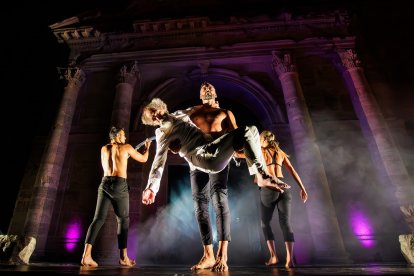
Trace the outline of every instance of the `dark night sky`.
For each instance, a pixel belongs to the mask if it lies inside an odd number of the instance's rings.
[[[19,187],[31,148],[31,144],[35,135],[47,135],[62,94],[63,84],[59,82],[56,67],[65,65],[67,52],[64,45],[59,44],[47,26],[84,11],[94,9],[99,2],[107,10],[111,1],[85,0],[67,1],[14,1],[8,9],[2,7],[1,15],[2,31],[1,54],[2,112],[3,134],[5,138],[3,146],[6,150],[3,156],[3,167],[8,170],[2,174],[7,176],[2,184],[3,190],[11,190],[7,192],[2,192],[1,200],[3,207],[1,214],[0,231],[6,232]],[[282,0],[273,2],[293,7],[300,2],[316,8],[341,3],[347,3],[358,20],[355,29],[359,48],[362,53],[369,53],[372,58],[378,61],[375,65],[382,71],[387,81],[404,86],[413,87],[414,71],[412,67],[414,63],[412,32],[414,11],[410,6],[410,1],[385,1],[361,0],[355,1],[319,0],[295,1]],[[243,9],[238,5],[230,6],[229,1],[224,1],[228,9],[233,11]],[[180,1],[171,1],[153,0],[158,4],[167,2],[179,3]],[[116,1],[118,7],[122,7],[128,1]],[[177,12],[184,13],[185,9],[172,9]],[[237,3],[249,1],[231,1]],[[181,1],[188,4],[192,1]],[[221,1],[211,1],[216,4]],[[268,3],[273,1],[262,1]]]

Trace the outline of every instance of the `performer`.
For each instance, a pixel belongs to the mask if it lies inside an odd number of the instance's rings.
[[[182,112],[178,112],[175,114],[169,114],[166,104],[160,99],[156,98],[143,108],[142,122],[147,125],[160,126],[156,130],[156,136],[157,148],[150,172],[148,182],[146,188],[143,192],[143,204],[154,204],[156,193],[158,192],[163,171],[167,156],[169,144],[177,139],[180,141],[181,146],[179,153],[189,164],[191,170],[198,169],[207,173],[216,173],[222,171],[228,164],[235,150],[243,150],[250,174],[257,176],[257,185],[260,187],[268,187],[281,191],[291,186],[276,178],[273,178],[267,173],[260,147],[259,134],[255,126],[240,127],[215,139],[210,135],[204,133],[190,120],[189,116]]]
[[[275,209],[277,207],[280,226],[284,236],[286,251],[286,260],[285,267],[288,268],[294,267],[293,253],[294,235],[290,223],[291,201],[291,194],[289,190],[287,190],[283,193],[265,187],[260,189],[261,225],[268,248],[269,249],[270,257],[266,264],[267,265],[274,265],[278,263],[275,246],[274,237],[270,223]],[[282,167],[285,167],[291,174],[297,183],[300,189],[300,196],[303,202],[305,203],[308,197],[307,193],[301,179],[289,160],[289,156],[280,148],[274,134],[267,130],[261,132],[260,139],[262,150],[267,166],[269,174],[278,178],[283,178]]]
[[[103,177],[98,189],[98,193],[94,218],[88,229],[85,240],[85,246],[81,262],[82,266],[98,267],[98,263],[93,260],[92,255],[92,247],[99,232],[106,219],[108,208],[111,203],[117,218],[118,228],[117,234],[118,236],[118,247],[120,251],[120,255],[119,264],[130,267],[136,264],[135,260],[130,259],[127,254],[127,244],[129,225],[129,187],[127,183],[127,166],[128,158],[131,157],[135,160],[143,163],[147,161],[151,142],[148,138],[145,142],[145,149],[143,154],[135,150],[131,145],[126,143],[125,131],[121,128],[112,127],[109,133],[110,143],[105,145],[101,149],[101,162],[103,170]]]
[[[207,173],[197,169],[190,170],[190,176],[193,202],[194,210],[203,246],[203,255],[198,263],[191,268],[192,270],[205,269],[209,268],[213,271],[227,271],[228,267],[227,263],[228,257],[228,246],[231,239],[230,230],[230,213],[228,201],[227,184],[229,172],[229,164],[222,171],[215,173]],[[235,117],[231,111],[219,108],[216,91],[212,84],[205,82],[201,85],[200,92],[200,98],[202,101],[202,105],[193,106],[184,111],[190,118],[193,123],[203,132],[210,135],[213,139],[219,137],[225,133],[237,128]],[[212,201],[216,218],[217,236],[219,241],[216,258],[214,255],[212,230],[211,227],[209,207],[210,197]],[[178,147],[172,151],[178,152],[180,147]]]

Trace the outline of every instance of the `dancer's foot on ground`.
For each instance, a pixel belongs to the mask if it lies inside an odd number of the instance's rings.
[[[215,259],[214,257],[210,258],[203,256],[199,262],[199,263],[190,268],[192,269],[191,270],[208,269],[212,268],[215,264]]]
[[[98,267],[98,263],[93,260],[92,257],[88,256],[84,256],[81,261],[81,265],[83,266],[90,267]]]
[[[211,269],[211,271],[217,271],[219,272],[228,271],[228,269],[227,260],[224,260],[224,258],[217,258],[216,262],[215,263]]]
[[[128,258],[130,257],[125,257],[127,258],[121,259],[119,260],[119,264],[123,266],[125,266],[132,267],[136,265],[136,261],[131,259]]]
[[[295,266],[293,262],[294,261],[287,261],[285,265],[285,268],[294,268]]]
[[[277,265],[278,261],[277,257],[275,256],[271,256],[267,262],[265,262],[266,266],[272,266]]]

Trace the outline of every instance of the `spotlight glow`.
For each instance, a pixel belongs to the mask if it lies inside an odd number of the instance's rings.
[[[366,248],[370,248],[374,246],[375,242],[373,230],[371,223],[369,219],[360,209],[360,208],[354,206],[352,209],[350,214],[351,218],[350,220],[352,225],[352,229],[355,235],[363,246]]]
[[[81,224],[79,220],[75,219],[70,223],[68,224],[65,235],[64,241],[66,250],[69,252],[71,252],[75,249],[77,245],[80,240],[81,230]]]

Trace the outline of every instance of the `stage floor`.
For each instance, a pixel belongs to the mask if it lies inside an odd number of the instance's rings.
[[[75,264],[36,263],[28,265],[11,265],[2,263],[0,266],[0,273],[3,275],[17,274],[22,275],[26,274],[59,275],[112,275],[135,276],[141,275],[154,276],[162,276],[166,275],[177,276],[193,275],[208,276],[214,276],[218,275],[229,276],[244,276],[248,275],[263,276],[280,276],[287,275],[291,276],[306,275],[414,275],[414,266],[399,264],[381,264],[361,265],[339,266],[307,266],[297,267],[288,270],[282,267],[248,266],[230,266],[229,272],[211,272],[207,270],[200,270],[196,272],[192,272],[188,266],[139,266],[131,268],[126,268],[118,266],[100,266],[97,268],[91,268],[87,269]]]

